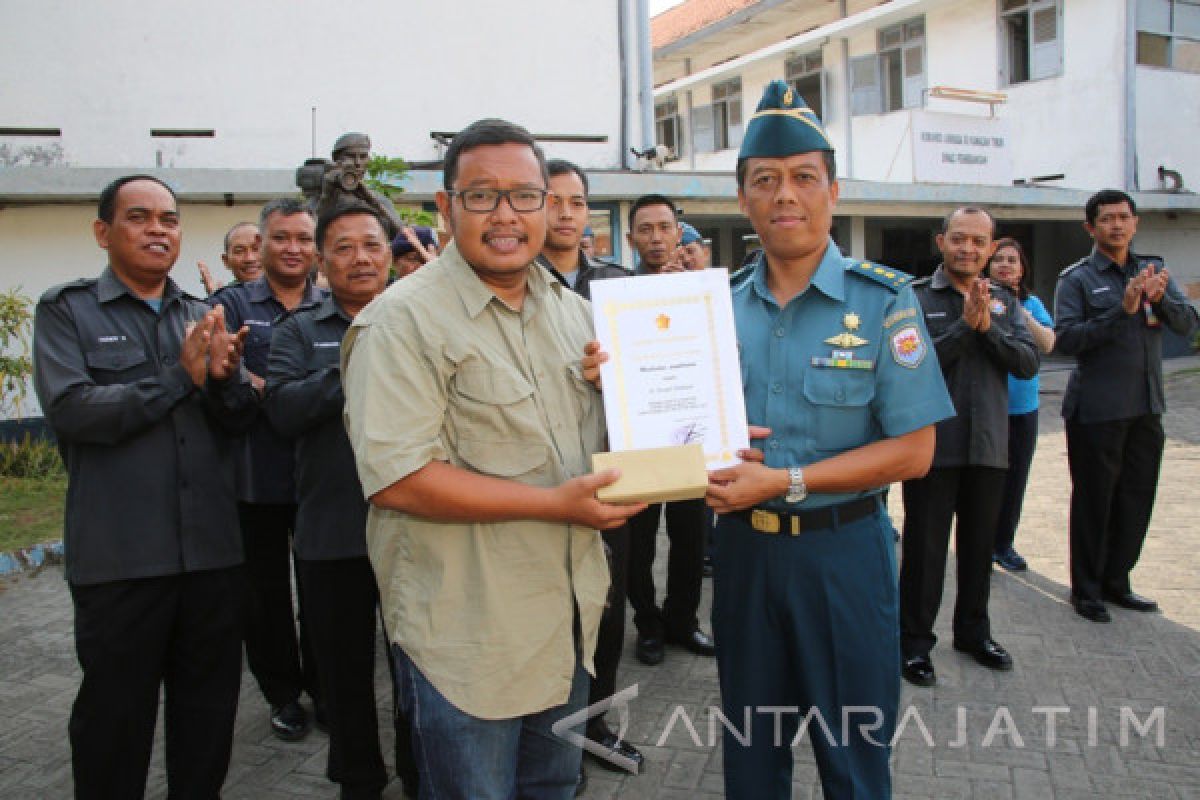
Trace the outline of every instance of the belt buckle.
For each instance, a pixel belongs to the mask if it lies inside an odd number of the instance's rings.
[[[780,516],[772,512],[760,509],[753,509],[751,512],[751,524],[754,529],[762,533],[771,534],[778,534],[780,531]]]

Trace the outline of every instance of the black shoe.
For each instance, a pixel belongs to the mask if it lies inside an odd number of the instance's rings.
[[[914,685],[922,687],[930,687],[936,684],[936,674],[932,662],[928,656],[915,656],[904,661],[902,668],[902,675],[905,680]]]
[[[1111,616],[1103,604],[1097,601],[1085,598],[1072,594],[1071,599],[1072,606],[1078,615],[1093,622],[1100,623],[1107,623],[1111,621]]]
[[[316,729],[322,733],[329,734],[326,712],[323,705],[314,703],[313,720],[313,724]]]
[[[640,662],[649,666],[655,666],[661,664],[664,658],[664,648],[662,636],[643,636],[639,635],[635,649],[635,655]]]
[[[1105,600],[1126,609],[1142,612],[1153,612],[1158,610],[1158,604],[1153,600],[1130,591],[1126,593],[1113,593],[1105,592],[1103,596]]]
[[[990,637],[976,644],[969,645],[955,641],[953,645],[955,649],[970,655],[981,665],[994,670],[1007,671],[1012,669],[1013,661],[1009,653]]]
[[[711,636],[697,628],[682,636],[668,635],[667,641],[698,655],[711,657],[715,655],[715,643]]]
[[[586,771],[581,763],[574,793],[574,797],[580,797],[586,790],[588,780]]]
[[[1012,572],[1027,570],[1028,566],[1027,562],[1013,547],[1008,547],[1005,551],[994,554],[993,561],[998,564],[1006,570]]]
[[[272,710],[270,721],[272,731],[277,738],[289,742],[295,742],[304,739],[311,730],[311,722],[309,716],[302,706],[295,700]]]
[[[640,773],[644,760],[643,754],[631,744],[621,739],[601,720],[599,724],[589,725],[586,731],[587,738],[604,748],[608,752],[633,762],[635,766],[631,773],[636,774]],[[598,764],[606,770],[617,772],[624,772],[629,771],[623,765],[596,755],[589,750],[584,750]]]
[[[703,562],[702,572],[703,576],[708,577],[712,576],[713,572],[713,562],[711,556],[705,555]]]

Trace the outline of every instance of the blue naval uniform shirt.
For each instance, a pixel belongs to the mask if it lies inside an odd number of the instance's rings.
[[[766,285],[766,254],[760,254],[744,279],[733,288],[733,304],[748,422],[769,427],[772,435],[759,444],[769,467],[805,466],[881,439],[899,436],[951,417],[955,412],[907,274],[844,257],[832,239],[808,287],[781,309]],[[817,508],[876,493],[879,489],[847,494],[810,494],[798,508]],[[825,343],[843,332],[867,342],[856,347]],[[764,505],[777,511],[790,509],[781,496]]]

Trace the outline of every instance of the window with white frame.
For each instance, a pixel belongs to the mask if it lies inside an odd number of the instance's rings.
[[[1061,0],[999,0],[1001,44],[1001,75],[1003,84],[1012,85],[1062,74],[1062,49]]]
[[[878,52],[850,59],[851,97],[851,110],[854,115],[879,113],[922,106],[926,84],[925,53],[925,29],[923,17],[918,17],[878,31]]]
[[[683,154],[682,140],[681,119],[679,115],[677,98],[672,96],[663,101],[655,104],[655,118],[656,142],[671,149],[673,158],[678,158]]]
[[[787,81],[813,111],[819,119],[825,122],[823,110],[824,76],[822,54],[820,50],[788,59],[785,63],[785,76]]]
[[[1137,63],[1141,65],[1163,67],[1196,73],[1200,73],[1200,0],[1137,0]]]
[[[712,89],[712,104],[693,108],[691,114],[691,142],[695,152],[713,152],[737,147],[741,144],[743,131],[742,112],[741,82],[740,77],[713,84]]]

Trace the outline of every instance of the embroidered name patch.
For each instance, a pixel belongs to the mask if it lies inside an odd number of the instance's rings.
[[[890,348],[896,363],[901,366],[909,368],[916,368],[923,360],[927,352],[927,346],[916,327],[912,325],[906,325],[895,332],[890,338]]]

